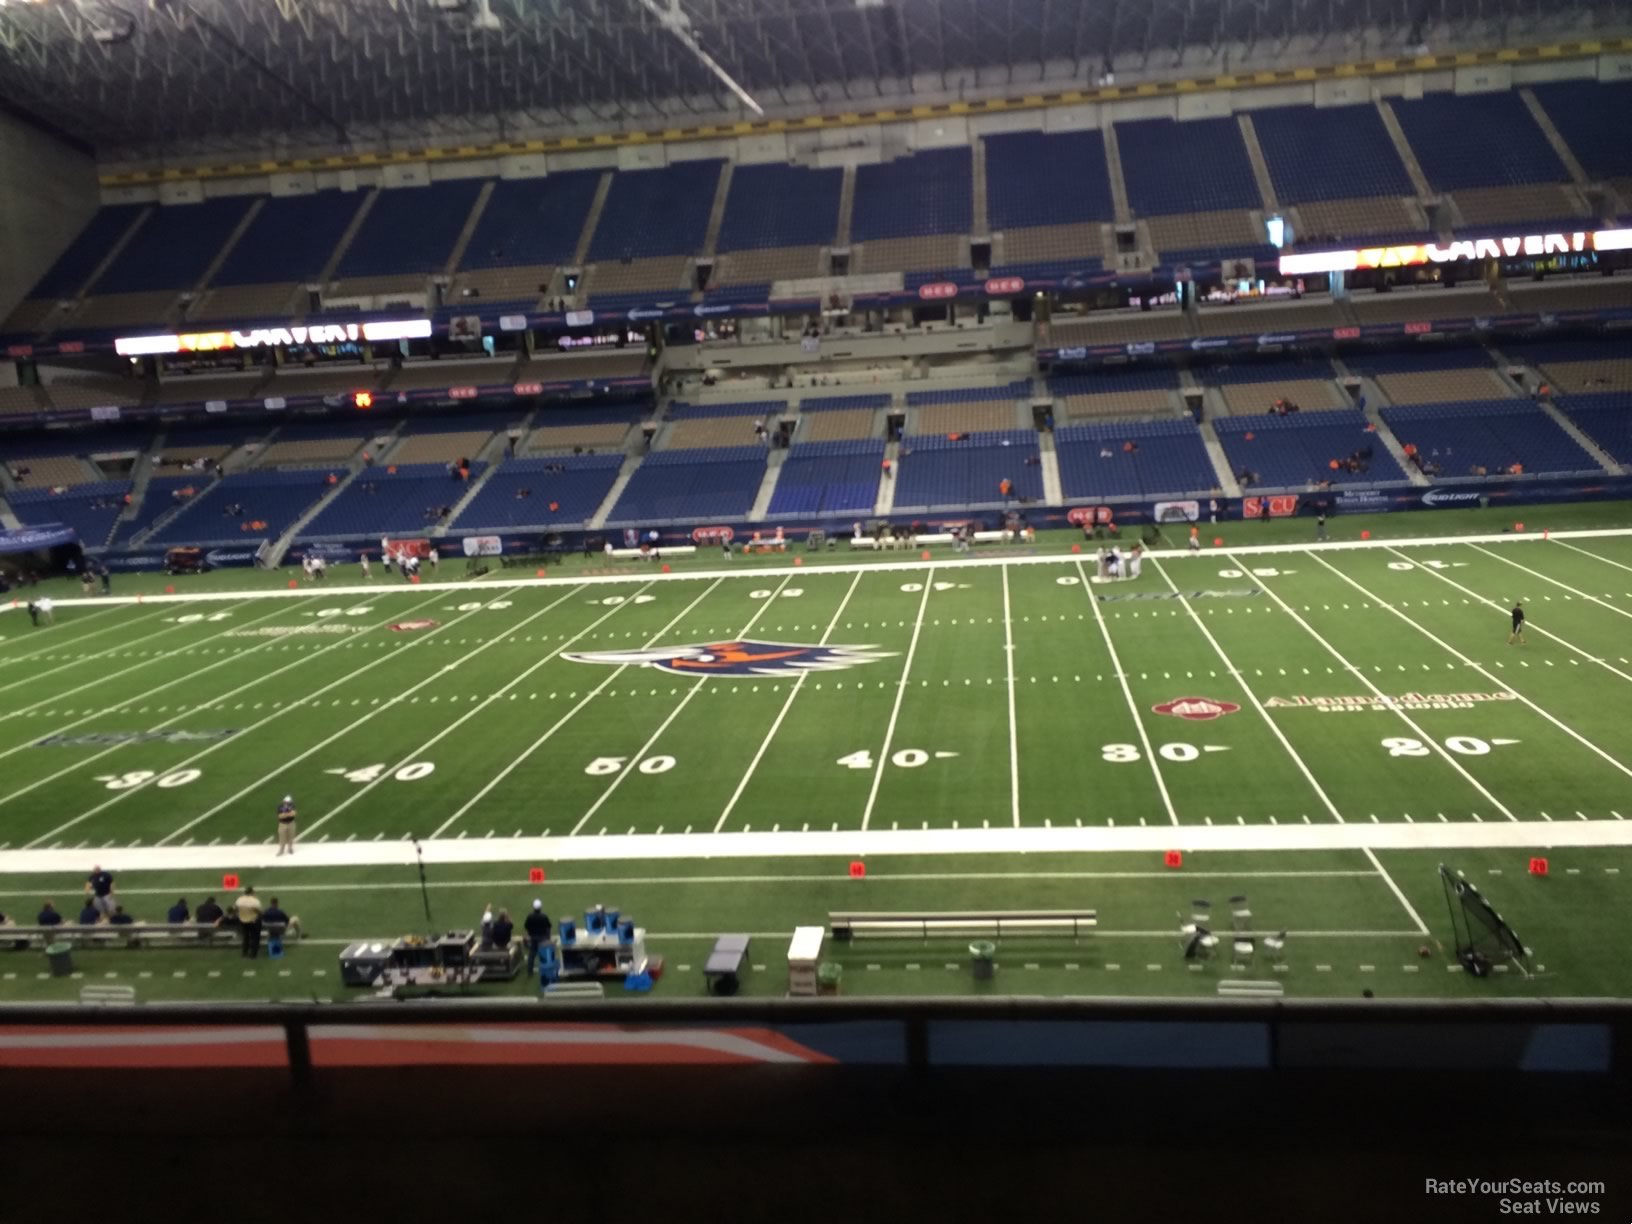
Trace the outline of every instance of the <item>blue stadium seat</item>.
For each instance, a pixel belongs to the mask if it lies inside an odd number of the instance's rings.
[[[625,457],[621,453],[575,456],[570,455],[510,460],[494,473],[451,525],[461,532],[503,530],[525,527],[579,527],[592,517],[615,482]]]
[[[1057,428],[1054,434],[1064,497],[1073,500],[1184,494],[1215,488],[1217,479],[1197,425],[1188,420],[1165,420],[1076,425]],[[1131,441],[1135,450],[1124,449]]]
[[[359,192],[325,191],[310,195],[269,198],[214,276],[212,285],[229,286],[317,280],[365,196]]]
[[[1233,117],[1180,122],[1166,118],[1117,123],[1116,130],[1130,207],[1142,216],[1260,208],[1262,203],[1237,122]]]
[[[1418,100],[1396,100],[1390,103],[1427,178],[1435,190],[1568,182],[1570,177],[1517,92],[1503,92],[1472,95],[1432,94]]]
[[[250,206],[249,197],[220,197],[193,204],[157,207],[92,288],[97,296],[158,290],[191,288],[200,280]]]
[[[340,262],[336,274],[339,279],[443,272],[483,185],[479,179],[442,181],[428,186],[383,189]]]
[[[1602,471],[1589,454],[1533,403],[1522,399],[1499,400],[1386,407],[1381,409],[1382,416],[1401,443],[1415,445],[1423,458],[1437,463],[1446,477],[1468,476],[1479,466],[1494,476],[1519,463],[1525,473]]]
[[[401,464],[393,470],[374,467],[361,473],[301,531],[301,538],[363,536],[424,531],[442,521],[430,510],[457,502],[468,490],[469,485],[455,477],[450,477],[444,464]],[[479,462],[471,463],[471,481],[478,479],[485,465]]]
[[[601,178],[601,170],[569,171],[540,179],[501,180],[496,184],[466,250],[460,268],[467,270],[565,264],[571,261]]]
[[[113,245],[129,227],[144,206],[138,205],[114,205],[99,209],[35,286],[29,296],[40,299],[72,297],[79,291]]]
[[[1025,132],[986,136],[985,141],[989,226],[994,230],[1115,219],[1102,133],[1097,130],[1061,133]]]
[[[1330,481],[1333,485],[1401,482],[1407,479],[1390,452],[1377,439],[1362,412],[1356,408],[1325,411],[1304,411],[1285,416],[1260,414],[1219,417],[1213,424],[1234,472],[1250,471],[1255,474],[1254,485],[1273,488],[1298,487],[1313,481]],[[1364,471],[1352,472],[1340,467],[1334,471],[1329,465],[1366,449],[1371,452]]]
[[[902,444],[895,467],[897,484],[895,503],[898,508],[945,508],[1001,502],[1000,482],[1010,480],[1015,499],[1040,500],[1043,494],[1040,463],[1027,461],[1038,459],[1039,436],[1028,429],[967,434],[960,442],[934,435],[912,437]]]
[[[1416,192],[1377,109],[1370,104],[1325,108],[1309,106],[1285,107],[1251,112],[1251,117],[1281,205],[1387,195],[1408,196]]]
[[[924,151],[888,162],[859,166],[856,173],[851,239],[858,242],[932,234],[967,234],[972,226],[973,210],[972,161],[969,146]]]
[[[738,166],[734,171],[718,242],[718,251],[830,245],[835,238],[844,171],[838,168],[810,168],[780,164]]]
[[[632,476],[609,516],[608,525],[654,521],[693,521],[744,517],[751,508],[765,472],[766,452],[762,446],[665,451],[648,455]]]
[[[1632,392],[1607,392],[1572,396],[1560,401],[1558,405],[1577,426],[1595,443],[1622,464],[1632,463]]]
[[[1531,86],[1543,108],[1589,177],[1596,180],[1632,177],[1632,143],[1626,139],[1625,118],[1632,111],[1632,83],[1599,83],[1591,81],[1572,81]]]
[[[275,538],[326,493],[328,472],[318,470],[268,471],[232,473],[200,492],[175,518],[156,532],[149,542],[155,545],[194,545]],[[266,522],[264,530],[246,531],[245,524],[254,521]],[[239,515],[225,512],[232,505],[243,506]]]
[[[769,516],[871,512],[876,503],[885,449],[884,441],[877,439],[807,443],[794,446],[784,461],[769,510]]]
[[[116,524],[116,529],[110,539],[110,545],[128,543],[133,537],[146,530],[164,514],[174,508],[173,491],[191,485],[198,487],[207,482],[203,477],[178,476],[174,477],[154,477],[149,480],[146,491],[133,519]]]
[[[719,160],[678,162],[658,169],[619,172],[614,175],[589,251],[589,260],[596,261],[697,254],[702,248],[722,166]]]
[[[99,548],[108,542],[117,518],[124,511],[123,498],[133,488],[129,481],[99,481],[73,486],[58,495],[45,488],[18,489],[8,494],[8,499],[18,519],[26,526],[60,523],[75,530],[83,548]]]

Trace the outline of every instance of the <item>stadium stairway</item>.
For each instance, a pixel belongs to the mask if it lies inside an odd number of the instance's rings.
[[[478,494],[494,473],[500,469],[510,437],[506,431],[497,431],[471,460],[484,466],[479,474],[453,506],[450,514],[430,532],[433,537],[445,537],[449,531],[449,524],[454,523]],[[521,424],[519,437],[526,438],[531,432],[536,411],[528,414]]]
[[[1432,482],[1405,455],[1401,444],[1380,414],[1380,408],[1389,401],[1373,378],[1362,378],[1360,382],[1361,392],[1360,406],[1367,421],[1373,426],[1376,437],[1393,457],[1412,484],[1418,487],[1428,487]],[[1340,383],[1353,375],[1340,358],[1333,357],[1332,366]]]
[[[320,497],[275,540],[268,561],[268,568],[275,569],[280,566],[286,553],[304,528],[341,495],[356,479],[363,467],[360,461],[354,461],[348,468],[346,475]]]
[[[1375,103],[1386,129],[1410,179],[1419,200],[1429,200],[1437,197],[1437,193],[1431,187],[1414,151],[1411,147],[1397,116],[1387,101],[1380,99]]]
[[[879,516],[892,514],[895,500],[897,483],[895,475],[898,465],[900,442],[892,441],[886,445],[885,459],[890,465],[890,476],[880,481],[878,495],[874,513]]]
[[[1210,420],[1203,420],[1198,427],[1205,450],[1212,465],[1218,486],[1230,497],[1238,497],[1242,495],[1242,491],[1222,445]]]
[[[1058,506],[1064,504],[1063,487],[1061,481],[1058,462],[1058,454],[1052,432],[1040,432],[1039,437],[1039,455],[1044,495],[1043,500],[1046,505]]]
[[[471,482],[465,492],[453,506],[450,514],[429,533],[434,537],[445,537],[449,532],[449,524],[456,521],[493,475],[503,466],[499,462],[488,461],[475,481]]]
[[[587,529],[593,531],[603,528],[611,512],[623,494],[634,473],[641,463],[643,455],[630,454],[626,458],[605,498],[587,524]]]
[[[75,295],[76,305],[87,296],[109,268],[122,254],[152,215],[157,206],[154,205],[141,212],[119,238],[112,244]]]
[[[266,205],[268,197],[262,196],[254,199],[192,288],[195,298],[201,298],[242,238]]]
[[[1626,475],[1626,470],[1619,464],[1550,399],[1539,399],[1534,402],[1538,408],[1553,421],[1611,475]]]
[[[734,173],[735,163],[729,159],[724,162],[719,176],[700,255],[705,258],[713,258],[717,250],[718,241],[725,214],[726,206]]]
[[[199,486],[198,493],[193,499],[173,506],[157,517],[147,528],[131,537],[127,543],[131,548],[142,548],[155,534],[163,531],[174,520],[192,507],[197,498],[203,496],[218,483],[218,479],[211,479]],[[138,500],[136,504],[139,510],[141,504]]]
[[[366,223],[368,216],[379,199],[380,190],[376,187],[363,198],[346,228],[342,233],[316,281],[325,287],[332,283],[341,262]],[[300,311],[301,317],[305,317],[305,311]]]
[[[847,164],[844,168],[840,200],[839,212],[834,241],[834,248],[848,248],[851,240],[852,222],[854,208],[856,169],[855,164]]]
[[[973,143],[971,160],[973,199],[971,233],[976,236],[988,236],[990,231],[987,191],[987,160],[985,139],[977,137]]]
[[[450,278],[456,273],[491,199],[497,184],[497,180],[488,180],[482,185],[451,251],[443,270],[444,274]]]
[[[1107,123],[1103,125],[1102,134],[1115,219],[1117,224],[1127,224],[1133,221],[1114,123]]]
[[[1558,157],[1570,174],[1572,182],[1579,186],[1584,186],[1590,182],[1590,178],[1531,88],[1525,87],[1517,91],[1522,101]]]
[[[767,516],[775,490],[788,454],[786,449],[775,449],[770,451],[767,457],[767,467],[758,492],[749,512],[750,520],[761,521]]]
[[[612,185],[613,172],[609,171],[602,175],[594,197],[585,218],[573,255],[573,266],[581,270],[586,264],[590,248]]]
[[[20,529],[22,525],[3,496],[0,496],[0,526],[10,530]]]
[[[1238,125],[1265,211],[1277,211],[1279,206],[1272,178],[1250,114],[1245,112],[1237,114]]]
[[[118,531],[120,522],[132,520],[138,516],[143,502],[147,495],[153,474],[153,454],[163,454],[162,446],[165,436],[161,433],[155,437],[150,449],[138,455],[131,472],[132,484],[129,503],[116,518],[114,530]]]

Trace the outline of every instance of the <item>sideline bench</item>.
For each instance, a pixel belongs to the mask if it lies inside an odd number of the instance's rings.
[[[0,950],[24,950],[64,942],[80,947],[204,947],[237,945],[242,939],[241,928],[235,924],[220,925],[149,923],[83,925],[66,922],[58,926],[14,925],[0,926]],[[262,939],[283,938],[287,930],[284,925],[263,924]]]
[[[835,941],[866,937],[913,936],[921,938],[936,936],[963,938],[1027,935],[1067,935],[1075,937],[1093,933],[1097,926],[1097,910],[1023,910],[1017,911],[872,912],[846,911],[828,913],[829,927]]]

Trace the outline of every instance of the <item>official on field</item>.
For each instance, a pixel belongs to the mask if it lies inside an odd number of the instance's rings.
[[[277,811],[277,855],[293,854],[295,846],[297,813],[291,795],[285,795],[279,805]]]

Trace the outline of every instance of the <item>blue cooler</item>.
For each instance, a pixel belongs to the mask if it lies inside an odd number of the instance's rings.
[[[575,944],[577,934],[575,920],[569,917],[563,917],[560,921],[558,934],[563,947]]]
[[[635,938],[635,925],[633,919],[624,919],[616,928],[619,945],[633,945]]]
[[[541,988],[554,983],[558,980],[561,966],[555,948],[552,944],[541,944],[538,953],[538,969]]]
[[[607,932],[605,907],[598,907],[585,911],[585,930],[587,935],[599,935]]]

